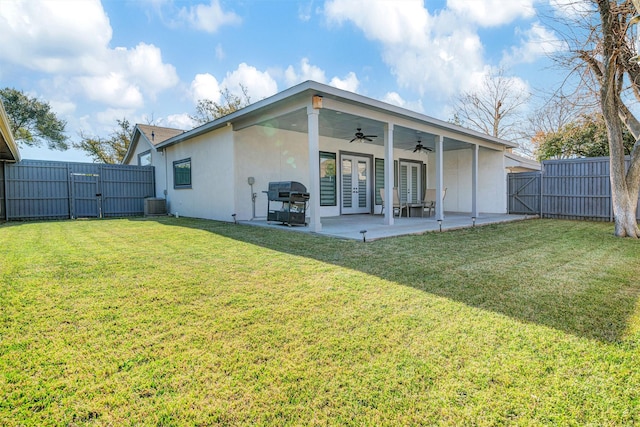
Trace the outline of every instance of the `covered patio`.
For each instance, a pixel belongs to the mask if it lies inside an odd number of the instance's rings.
[[[372,241],[384,238],[408,235],[418,235],[430,232],[448,231],[452,230],[537,218],[536,216],[500,214],[483,214],[476,218],[472,218],[466,213],[447,212],[442,220],[438,221],[435,216],[421,218],[417,217],[395,217],[393,225],[386,224],[383,215],[346,215],[322,218],[322,230],[314,233],[321,235],[345,239],[361,240],[366,236],[366,241]],[[273,228],[295,232],[310,233],[314,232],[309,226],[289,226],[274,222],[268,222],[263,218],[248,221],[239,221],[240,224]],[[366,230],[366,234],[361,232]]]
[[[464,212],[467,218],[478,218],[485,213],[506,213],[506,198],[504,152],[515,144],[505,141],[392,105],[313,82],[306,82],[273,97],[267,114],[259,108],[227,123],[233,128],[235,141],[239,148],[236,152],[238,188],[242,187],[250,175],[257,182],[283,180],[302,181],[311,196],[307,210],[309,230],[323,234],[324,227],[333,228],[331,218],[344,215],[381,214],[382,225],[402,227],[388,210],[382,211],[382,200],[392,200],[398,196],[400,203],[419,204],[428,188],[435,192],[434,220],[445,219],[444,211]],[[258,174],[254,164],[259,161],[265,165],[264,178]],[[258,213],[267,207],[257,206]],[[256,204],[265,203],[258,198]]]

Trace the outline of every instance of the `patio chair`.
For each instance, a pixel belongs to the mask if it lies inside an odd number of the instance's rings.
[[[428,216],[432,216],[431,215],[432,210],[435,211],[436,196],[436,189],[426,189],[425,194],[423,200],[423,209],[428,209]],[[444,201],[447,192],[447,188],[443,188],[442,201]]]
[[[401,204],[398,194],[398,190],[395,186],[393,189],[393,215],[395,216],[397,211],[398,216],[402,216],[403,209],[409,217],[409,212],[407,204]],[[384,214],[385,203],[384,188],[380,188],[380,195],[382,202],[382,207],[381,214]]]

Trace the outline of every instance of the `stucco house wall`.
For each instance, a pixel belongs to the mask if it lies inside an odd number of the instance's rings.
[[[443,205],[445,211],[458,212],[471,212],[472,198],[472,149],[448,150],[443,153],[443,188],[447,188],[446,196]],[[478,211],[485,213],[506,213],[507,206],[505,197],[506,189],[504,155],[501,151],[490,150],[480,147],[478,155]],[[435,188],[436,177],[435,156],[430,154],[429,159],[427,188]]]
[[[306,134],[260,126],[254,126],[234,133],[235,142],[234,153],[236,167],[235,174],[235,186],[237,190],[235,196],[237,220],[249,220],[252,216],[251,187],[247,181],[250,176],[256,180],[252,190],[256,193],[256,217],[266,217],[268,196],[262,192],[268,190],[268,183],[274,181],[299,181],[308,188],[309,172],[308,164],[309,160],[308,146],[306,142]]]
[[[170,213],[199,218],[218,219],[231,222],[234,211],[235,195],[235,167],[233,141],[233,136],[230,128],[223,128],[165,148],[165,153],[168,177],[167,182],[167,208]],[[174,188],[173,162],[182,160],[191,158],[191,188]]]
[[[444,211],[506,213],[506,184],[505,153],[513,144],[368,98],[313,82],[305,82],[290,89],[187,132],[171,129],[138,125],[145,133],[128,158],[129,163],[137,162],[137,155],[151,149],[151,160],[156,169],[158,197],[166,196],[169,213],[226,221],[240,221],[266,217],[268,200],[265,193],[271,181],[298,181],[305,185],[311,196],[307,215],[310,219],[309,225],[314,231],[321,228],[320,218],[358,212],[380,213],[381,206],[375,204],[376,196],[375,159],[387,159],[384,143],[387,130],[394,145],[393,158],[400,165],[406,160],[408,166],[419,164],[426,168],[426,188],[436,188],[436,152],[414,152],[416,137],[432,150],[442,141],[442,186],[447,188]],[[342,189],[342,155],[348,155],[370,159],[368,198],[371,197],[371,209],[354,207],[342,211],[342,195],[361,195],[365,193]],[[320,172],[319,153],[309,153],[310,147],[321,152],[334,153],[336,162],[336,206],[321,206],[318,192]],[[174,188],[174,162],[186,159],[191,161],[191,188]],[[477,205],[473,208],[473,150],[478,146]],[[353,137],[361,126],[376,137],[366,142]],[[406,190],[419,198],[422,193],[408,186]],[[388,210],[385,215],[385,223],[394,224]],[[395,183],[395,178],[386,175],[383,181]],[[437,207],[436,216],[442,215],[442,207]],[[248,181],[250,177],[255,180],[251,186]],[[403,171],[401,166],[391,170]],[[360,173],[353,168],[354,176]],[[255,193],[255,205],[251,195]]]

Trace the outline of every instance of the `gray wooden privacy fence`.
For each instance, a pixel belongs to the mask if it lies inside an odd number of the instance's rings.
[[[604,221],[613,221],[613,215],[608,157],[556,160],[543,161],[542,172],[517,173],[508,175],[508,207],[509,213],[518,214],[530,214],[539,215],[544,218],[581,219]]]
[[[0,219],[11,220],[28,220],[96,217],[115,217],[144,215],[144,198],[155,197],[154,168],[137,166],[57,162],[26,160],[14,164],[4,163],[0,176]]]

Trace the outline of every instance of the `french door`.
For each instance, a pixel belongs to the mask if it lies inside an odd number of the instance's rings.
[[[341,155],[341,187],[342,199],[341,210],[342,214],[354,214],[371,213],[372,200],[371,191],[372,180],[371,177],[371,158],[354,155]]]
[[[422,199],[421,178],[421,165],[416,163],[406,162],[400,162],[400,182],[399,195],[401,203],[417,203]]]

